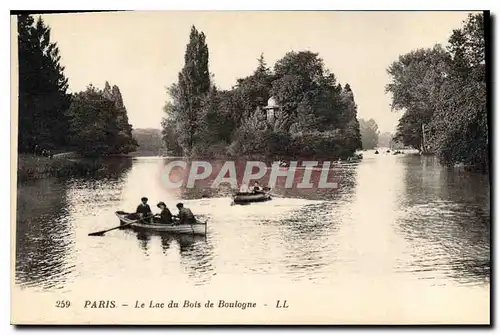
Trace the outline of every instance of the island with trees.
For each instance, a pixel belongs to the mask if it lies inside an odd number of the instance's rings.
[[[357,149],[361,149],[361,138],[354,94],[349,84],[341,85],[333,74],[328,71],[318,54],[308,51],[291,51],[278,60],[272,69],[267,66],[263,56],[259,57],[256,69],[247,77],[238,79],[232,90],[221,90],[213,83],[209,69],[209,52],[204,33],[198,31],[193,25],[185,54],[185,65],[179,73],[177,82],[168,88],[169,101],[164,108],[166,115],[162,123],[163,133],[167,148],[176,154],[194,157],[206,157],[210,158],[243,156],[247,157],[302,158],[308,157],[343,158],[351,157]]]

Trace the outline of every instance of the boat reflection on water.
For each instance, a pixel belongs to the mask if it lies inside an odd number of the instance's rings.
[[[173,252],[178,252],[180,256],[180,265],[184,267],[190,279],[192,279],[194,285],[202,285],[208,283],[215,273],[212,263],[213,257],[213,246],[205,235],[181,234],[175,234],[168,232],[162,232],[147,230],[148,229],[134,227],[126,230],[135,235],[139,241],[139,245],[146,255],[150,256],[152,253],[152,246],[159,242],[161,243],[161,248],[165,256],[169,255]]]
[[[206,243],[206,236],[201,235],[185,234],[181,234],[161,233],[160,237],[162,246],[162,247],[165,254],[174,242],[175,242],[179,245],[179,249],[181,254],[188,252],[193,251],[196,243]]]
[[[153,231],[148,229],[133,227],[135,228],[122,228],[125,230],[135,233],[139,241],[140,248],[145,251],[149,251],[149,245],[153,237],[159,237],[161,241],[161,246],[165,255],[171,247],[172,243],[176,242],[179,246],[181,254],[184,252],[192,250],[195,243],[206,243],[206,236],[202,235],[184,234],[178,234],[167,232]]]

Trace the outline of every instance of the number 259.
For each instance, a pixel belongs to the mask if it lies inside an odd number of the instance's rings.
[[[56,308],[69,308],[71,304],[70,301],[66,300],[59,300],[57,301],[56,302]]]

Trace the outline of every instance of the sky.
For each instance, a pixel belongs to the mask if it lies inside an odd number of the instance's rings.
[[[236,83],[236,79],[248,76],[254,71],[261,52],[270,67],[287,52],[307,50],[318,53],[327,68],[334,73],[340,84],[350,83],[358,108],[358,118],[368,119],[373,118],[377,123],[381,132],[393,132],[402,113],[390,110],[391,96],[385,93],[385,87],[391,80],[385,69],[400,56],[418,48],[429,48],[437,43],[446,44],[453,29],[460,28],[468,12],[386,12],[284,11],[142,11],[134,12],[59,14],[42,15],[44,20],[51,28],[51,40],[57,43],[71,92],[82,91],[88,84],[103,88],[106,81],[120,88],[130,121],[134,128],[160,128],[164,104],[169,99],[166,88],[176,81],[178,73],[183,68],[185,51],[192,25],[205,33],[209,52],[209,71],[214,74],[216,86],[222,89],[229,89]]]

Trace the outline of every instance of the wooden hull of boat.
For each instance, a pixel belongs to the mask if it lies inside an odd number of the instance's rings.
[[[135,220],[127,218],[128,213],[119,213],[115,213],[120,220],[120,224],[124,225],[127,224],[127,227],[145,229],[162,232],[167,232],[175,234],[187,234],[206,235],[207,229],[207,224],[200,222],[192,225],[178,224],[174,224],[170,225],[157,223],[158,222],[148,223],[140,222],[140,223]]]
[[[248,193],[244,194],[236,194],[233,198],[234,203],[238,204],[245,203],[258,202],[262,202],[271,200],[271,196],[269,194],[265,193]]]

